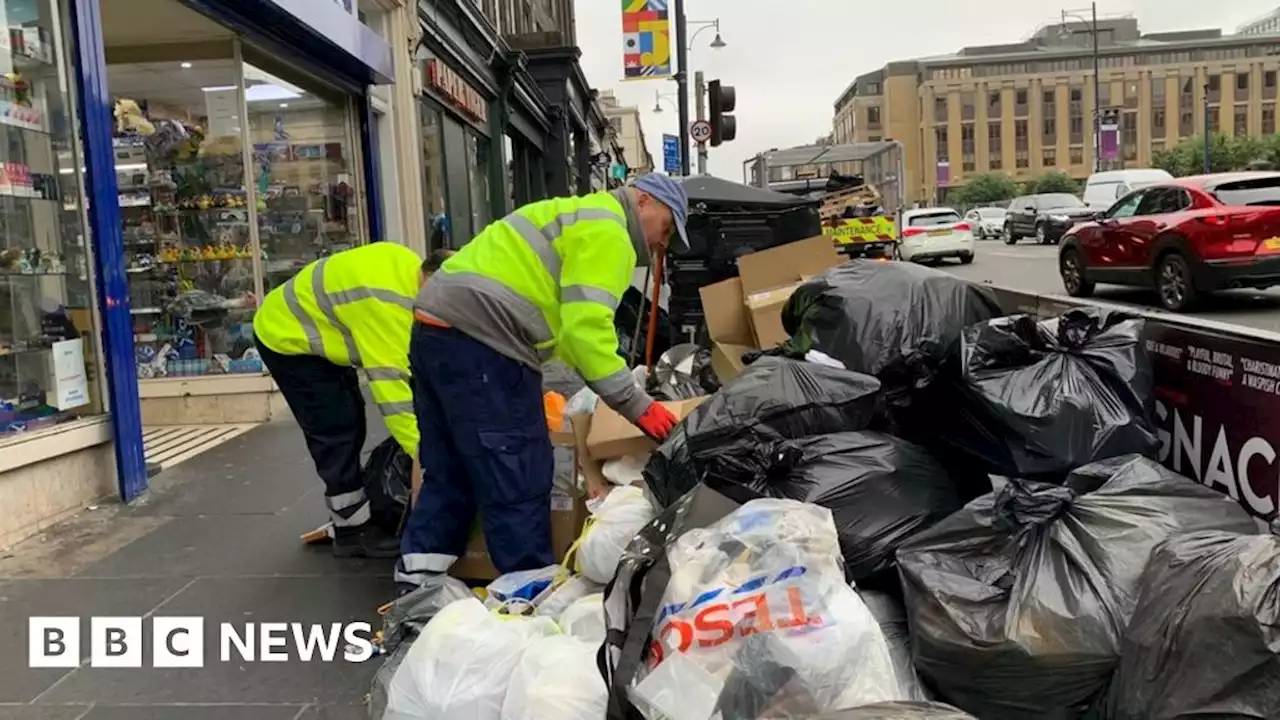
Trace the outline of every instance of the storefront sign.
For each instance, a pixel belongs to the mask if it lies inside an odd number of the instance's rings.
[[[487,122],[488,101],[477,91],[463,80],[461,76],[439,60],[434,58],[427,60],[427,86],[439,94],[453,106],[471,119],[481,123]]]
[[[54,406],[61,410],[66,410],[88,404],[90,400],[88,390],[82,338],[77,338],[54,343],[52,349]]]

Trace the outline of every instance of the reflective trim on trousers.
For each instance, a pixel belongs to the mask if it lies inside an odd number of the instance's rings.
[[[457,556],[437,553],[407,553],[401,555],[396,567],[395,580],[397,582],[421,586],[428,576],[447,572],[452,565],[458,560]]]
[[[371,520],[370,504],[366,501],[356,507],[339,510],[331,510],[330,514],[332,523],[336,527],[355,527],[363,525],[367,523]]]
[[[353,507],[367,500],[364,489],[357,490],[333,496],[325,496],[326,506],[332,511],[338,511]]]
[[[588,285],[571,285],[561,288],[561,303],[582,302],[594,303],[607,307],[611,312],[616,311],[620,300],[606,290]]]

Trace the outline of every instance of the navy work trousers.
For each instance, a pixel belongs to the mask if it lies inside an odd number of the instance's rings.
[[[413,330],[410,353],[415,411],[420,434],[420,456],[424,482],[402,539],[400,563],[396,575],[397,582],[420,585],[425,573],[443,572],[465,551],[472,523],[479,510],[489,555],[499,573],[541,568],[554,563],[551,545],[550,505],[554,474],[554,458],[543,407],[541,373],[495,351],[457,330],[419,324]]]
[[[369,520],[359,457],[366,438],[365,410],[356,369],[339,366],[323,358],[307,355],[282,355],[257,342],[259,352],[302,431],[318,474],[325,484],[326,503],[330,510],[332,520],[336,526],[357,526]]]

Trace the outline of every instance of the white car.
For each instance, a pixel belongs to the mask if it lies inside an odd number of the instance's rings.
[[[969,211],[965,216],[965,221],[971,225],[975,237],[980,240],[1000,238],[1002,234],[1007,213],[1006,209],[995,207],[981,207]]]
[[[972,226],[962,218],[956,210],[949,208],[923,208],[903,212],[901,238],[899,249],[902,260],[919,262],[940,260],[946,258],[957,258],[964,264],[972,263],[975,255],[975,244]]]

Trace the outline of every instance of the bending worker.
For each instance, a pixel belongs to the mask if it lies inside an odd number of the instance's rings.
[[[366,436],[365,411],[356,368],[364,369],[375,401],[390,432],[410,457],[417,457],[418,433],[414,417],[407,353],[413,320],[412,303],[426,278],[445,257],[437,253],[424,262],[412,249],[390,242],[375,242],[318,259],[266,295],[254,319],[254,332],[259,352],[302,430],[316,470],[325,485],[325,499],[333,527],[333,553],[340,557],[390,558],[398,555],[399,540],[371,523],[359,460]]]
[[[444,573],[465,550],[473,517],[479,509],[488,553],[500,574],[554,564],[549,523],[554,461],[543,407],[542,366],[554,353],[580,374],[601,400],[659,442],[677,425],[677,419],[636,384],[619,352],[613,314],[632,278],[638,258],[666,248],[672,237],[686,245],[687,198],[682,187],[667,176],[650,174],[619,190],[532,203],[494,223],[449,258],[418,296],[410,352],[423,478],[422,489],[403,536],[396,579],[402,592],[421,585],[432,574]]]

